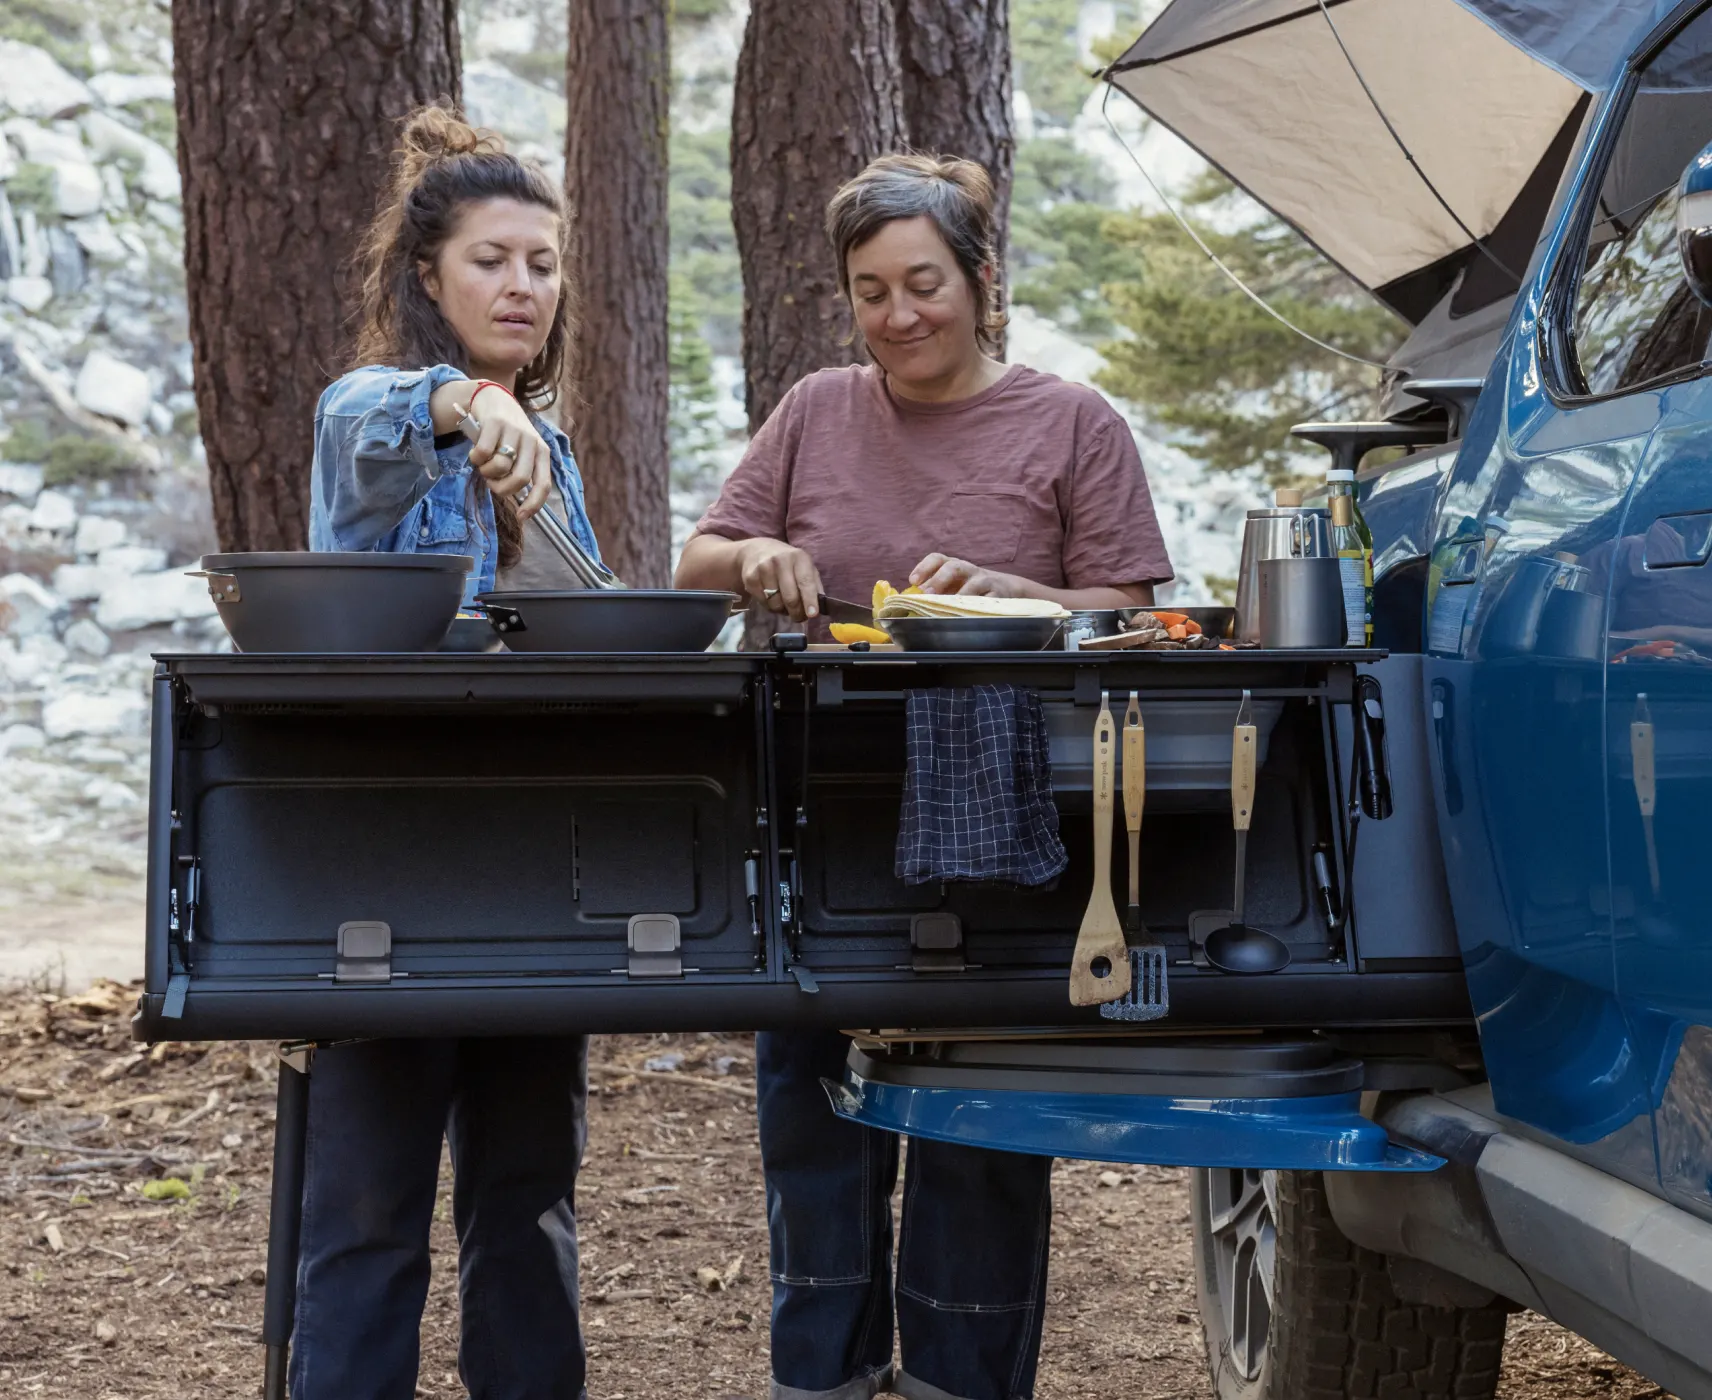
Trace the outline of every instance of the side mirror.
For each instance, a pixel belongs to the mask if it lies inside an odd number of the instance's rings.
[[[1704,304],[1712,305],[1712,145],[1707,145],[1690,163],[1679,181],[1677,215],[1678,246],[1687,284]]]

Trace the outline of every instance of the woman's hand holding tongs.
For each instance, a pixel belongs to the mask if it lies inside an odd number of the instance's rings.
[[[471,413],[469,401],[460,402],[460,428],[473,442],[468,461],[480,472],[496,496],[519,496],[518,519],[527,520],[549,500],[551,481],[551,450],[521,405],[508,393],[491,389],[481,398],[479,419]]]

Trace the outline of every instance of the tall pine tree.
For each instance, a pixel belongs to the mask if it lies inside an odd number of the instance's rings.
[[[806,3],[802,0],[753,0],[737,70],[731,147],[733,212],[745,289],[743,332],[747,409],[751,430],[758,429],[794,382],[818,368],[850,363],[856,358],[823,230],[825,205],[836,188],[877,155],[902,148],[907,140],[893,0],[838,0],[834,3]]]
[[[572,339],[567,410],[594,525],[610,566],[634,586],[666,587],[671,576],[669,486],[668,160],[670,73],[667,0],[570,0],[566,85],[568,101],[566,179],[573,224],[566,285],[579,300],[579,329]]]
[[[223,550],[301,549],[306,542],[314,403],[329,380],[346,368],[354,294],[346,269],[386,180],[397,120],[425,101],[460,95],[461,64],[456,0],[397,0],[385,5],[352,5],[336,0],[267,4],[251,0],[173,0],[172,21],[188,304],[199,424],[207,453],[216,528]]]

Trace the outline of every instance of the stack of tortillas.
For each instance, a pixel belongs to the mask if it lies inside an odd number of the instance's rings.
[[[1069,615],[1061,605],[1047,600],[1002,598],[974,595],[940,595],[895,593],[885,599],[875,610],[876,621],[912,618],[1063,618]]]

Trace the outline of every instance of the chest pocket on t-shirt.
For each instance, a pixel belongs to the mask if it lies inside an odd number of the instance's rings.
[[[1015,559],[1031,511],[1025,488],[1019,485],[983,484],[954,489],[949,500],[939,549],[983,567],[1009,563]]]

